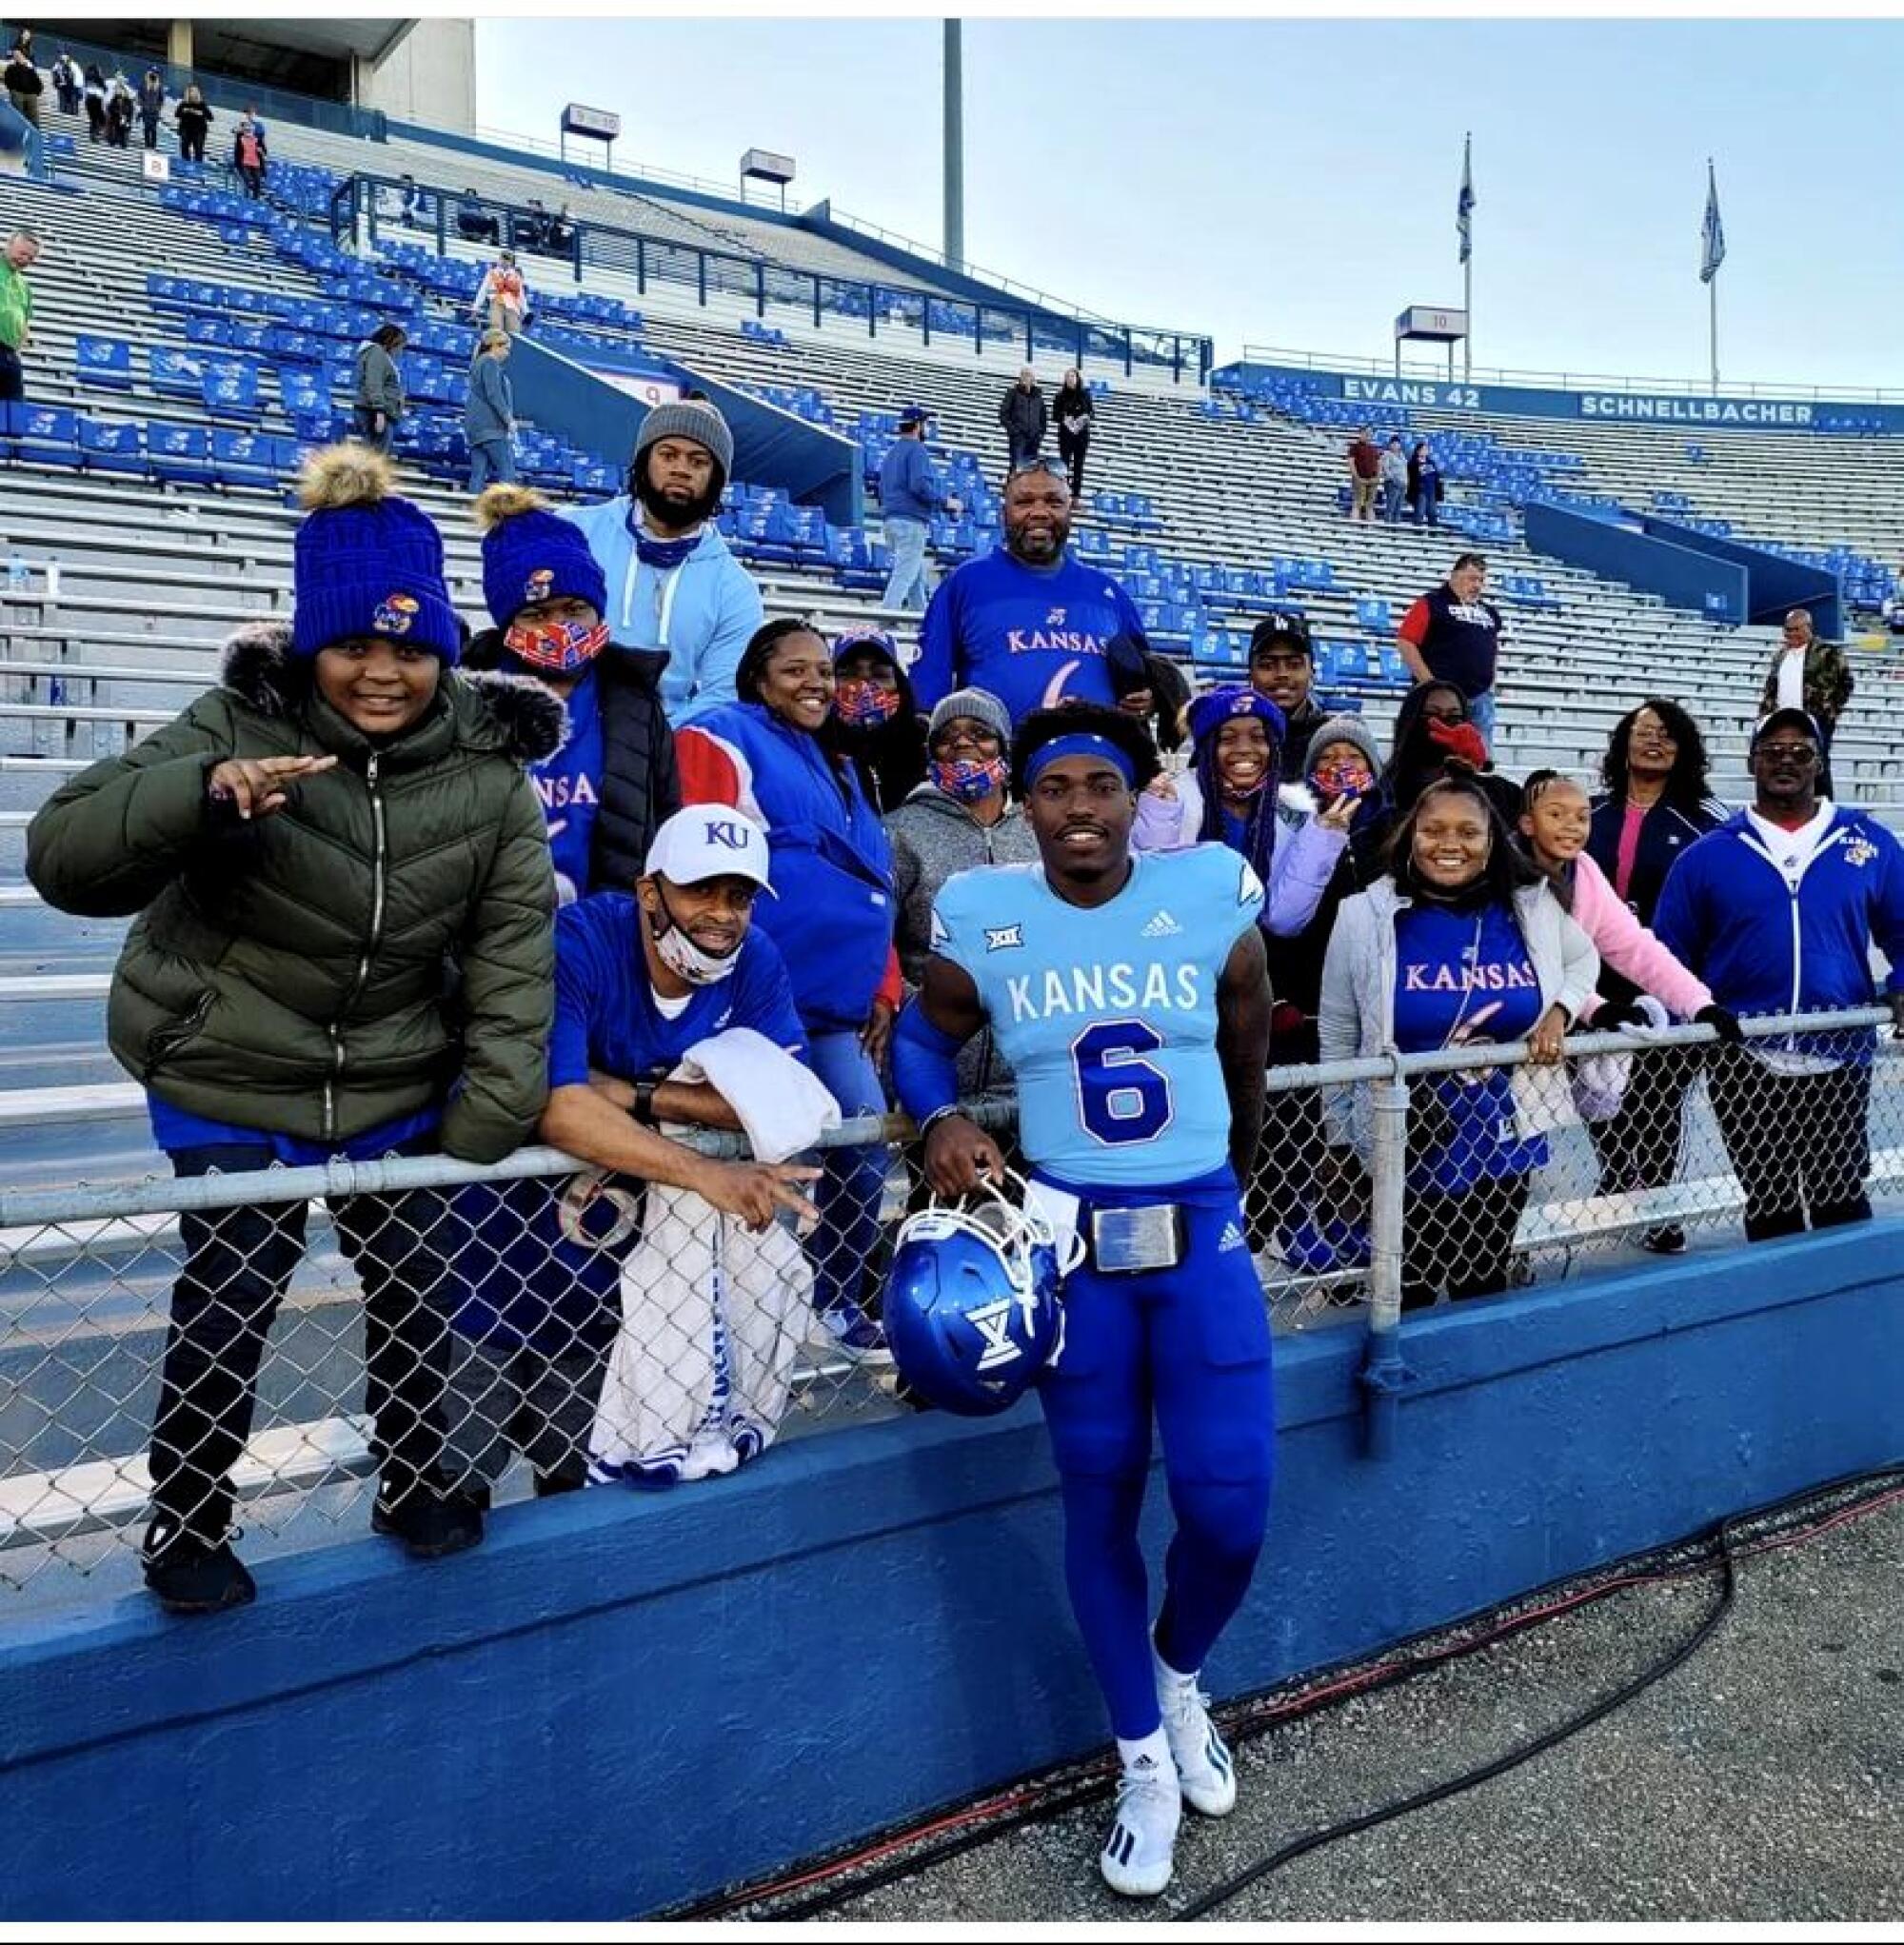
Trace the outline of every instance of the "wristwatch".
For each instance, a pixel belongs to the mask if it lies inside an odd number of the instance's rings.
[[[631,1111],[634,1119],[643,1124],[653,1125],[653,1103],[657,1083],[651,1081],[640,1081],[634,1083],[635,1099]]]

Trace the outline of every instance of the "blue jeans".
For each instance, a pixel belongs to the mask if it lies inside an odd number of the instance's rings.
[[[928,597],[924,561],[929,527],[923,523],[905,516],[890,516],[884,522],[886,544],[893,563],[881,605],[887,608],[923,612]]]
[[[1398,523],[1400,516],[1400,511],[1405,496],[1405,486],[1400,482],[1384,481],[1382,485],[1382,518],[1389,523]]]
[[[878,1216],[886,1172],[886,1148],[878,1143],[863,1147],[826,1149],[819,1157],[825,1173],[811,1188],[821,1218],[806,1246],[815,1275],[815,1310],[851,1313],[862,1310],[861,1299],[878,1237]],[[877,1070],[853,1030],[815,1032],[808,1037],[812,1071],[834,1097],[843,1118],[885,1112],[886,1102]]]
[[[1494,754],[1497,708],[1495,691],[1491,688],[1467,698],[1469,719],[1481,735],[1489,749],[1490,755]]]
[[[479,494],[490,484],[508,484],[516,482],[517,474],[512,447],[508,439],[492,439],[474,443],[469,446],[470,468],[468,491],[472,496]]]

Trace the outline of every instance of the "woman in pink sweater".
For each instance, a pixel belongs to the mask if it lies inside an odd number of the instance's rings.
[[[1583,788],[1552,769],[1536,771],[1526,779],[1519,829],[1526,856],[1546,877],[1557,899],[1590,938],[1603,961],[1679,1018],[1713,1026],[1722,1041],[1735,1042],[1741,1038],[1736,1017],[1714,1002],[1710,989],[1690,971],[1636,918],[1586,850],[1591,804]],[[1603,1005],[1584,1017],[1599,1031],[1645,1021],[1638,1009]]]

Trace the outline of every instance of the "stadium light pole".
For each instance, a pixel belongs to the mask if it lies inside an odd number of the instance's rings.
[[[962,165],[962,22],[955,17],[943,21],[943,253],[948,268],[962,270],[964,263]]]

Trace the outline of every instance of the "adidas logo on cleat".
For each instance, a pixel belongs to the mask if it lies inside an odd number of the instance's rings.
[[[1147,939],[1156,939],[1181,935],[1182,928],[1166,910],[1160,910],[1141,929],[1140,936]]]

